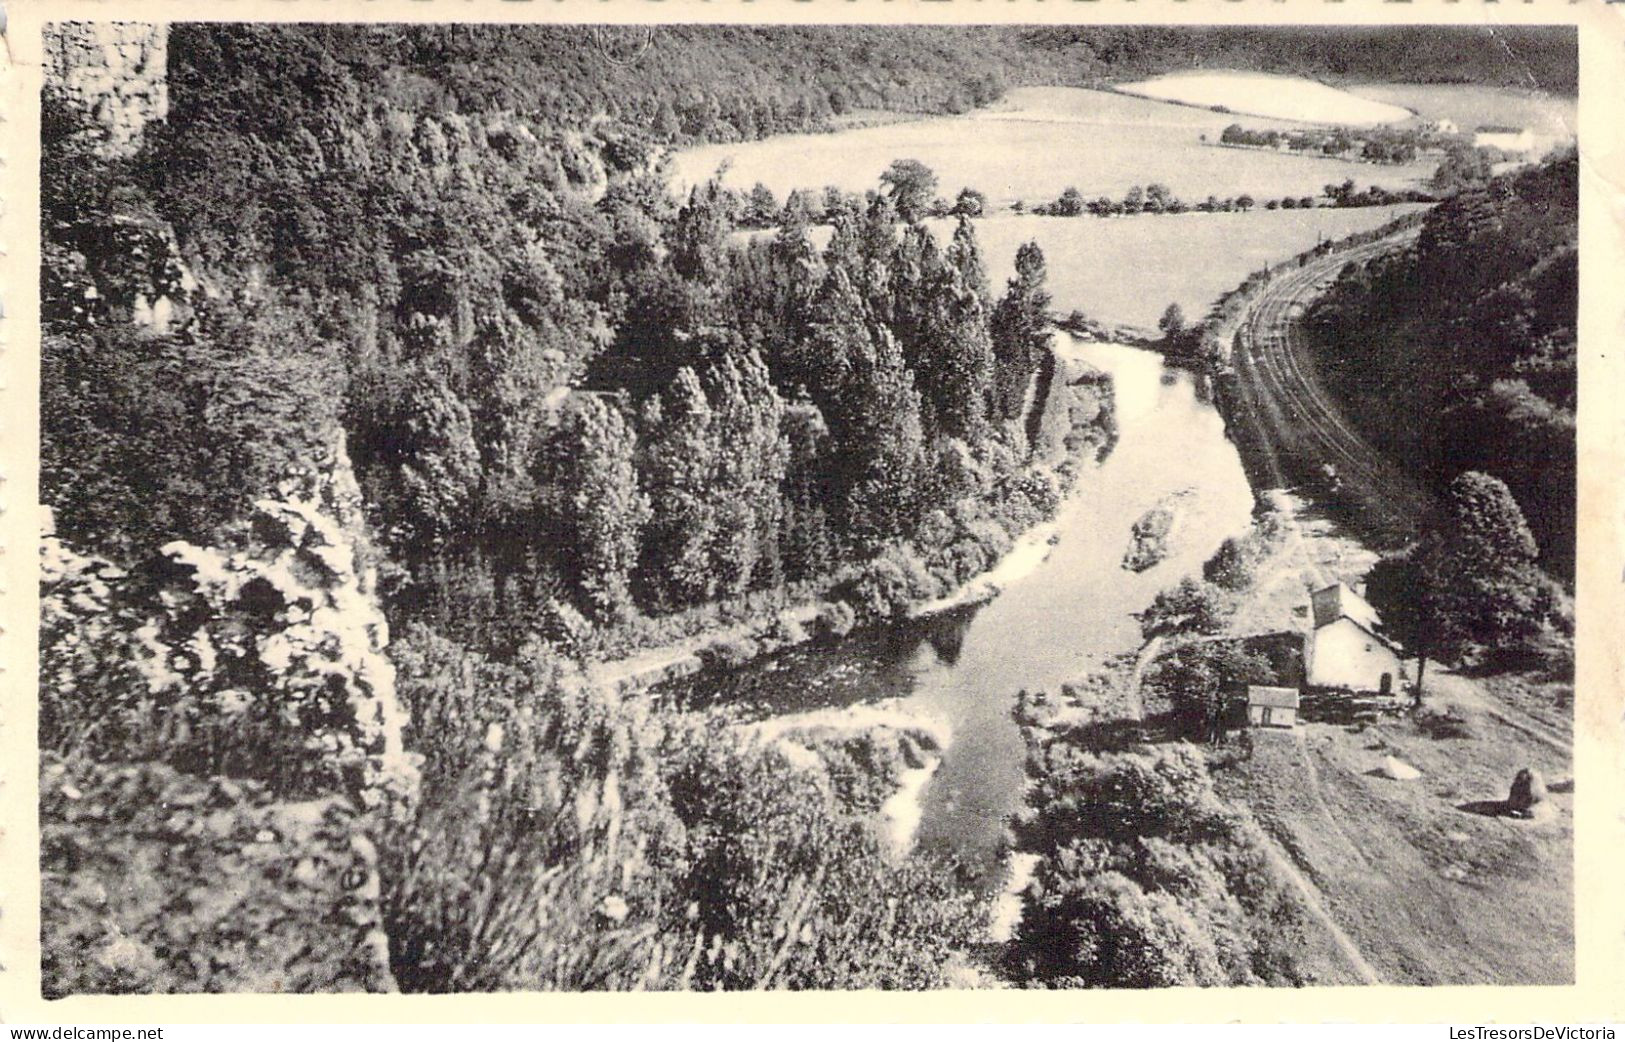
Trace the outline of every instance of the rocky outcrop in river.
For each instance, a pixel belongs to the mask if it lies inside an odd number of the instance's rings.
[[[1131,542],[1123,560],[1123,567],[1133,572],[1142,572],[1156,565],[1168,556],[1172,536],[1179,523],[1182,501],[1190,496],[1190,490],[1182,490],[1164,498],[1135,522],[1131,530]]]

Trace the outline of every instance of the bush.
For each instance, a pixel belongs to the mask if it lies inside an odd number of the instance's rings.
[[[857,623],[856,611],[845,601],[837,600],[822,606],[819,610],[813,624],[814,635],[820,639],[838,639],[847,636]]]
[[[755,640],[747,636],[740,636],[716,641],[700,650],[697,655],[706,668],[723,670],[736,668],[749,662],[762,653],[761,645]]]
[[[776,615],[762,638],[763,647],[781,648],[799,645],[808,639],[807,630],[795,616],[785,611]]]
[[[644,706],[567,688],[545,655],[512,664],[493,663],[419,628],[397,648],[402,692],[412,711],[411,738],[425,757],[423,796],[414,823],[391,837],[385,853],[385,903],[394,972],[408,991],[678,988],[912,988],[945,986],[944,967],[977,936],[985,909],[954,888],[950,871],[916,857],[896,863],[877,838],[869,818],[842,805],[843,795],[861,808],[874,802],[873,777],[894,772],[886,747],[845,743],[840,775],[751,739],[722,719],[661,715]]]
[[[940,585],[921,560],[910,551],[899,547],[891,547],[860,569],[857,574],[838,585],[836,591],[840,598],[850,604],[860,620],[871,621],[888,619],[906,613],[915,603],[938,596],[941,591]]]
[[[1159,658],[1150,671],[1148,682],[1167,701],[1174,719],[1190,734],[1205,738],[1215,735],[1224,723],[1229,691],[1247,684],[1266,683],[1272,678],[1269,664],[1263,657],[1248,652],[1239,641],[1205,641],[1183,645]]]
[[[1160,592],[1141,616],[1141,631],[1145,639],[1187,632],[1205,634],[1217,633],[1222,629],[1226,605],[1222,592],[1216,586],[1187,577],[1174,587]]]
[[[1204,580],[1232,593],[1249,589],[1257,579],[1259,568],[1282,544],[1286,531],[1286,518],[1280,512],[1272,510],[1258,518],[1251,529],[1241,537],[1229,537],[1203,566]]]
[[[1303,912],[1263,851],[1264,840],[1254,824],[1224,807],[1215,794],[1202,756],[1187,747],[1166,748],[1153,753],[1096,757],[1061,739],[1041,751],[1029,800],[1035,814],[1022,831],[1023,843],[1041,856],[1031,885],[1023,896],[1023,918],[1006,955],[1006,967],[1018,981],[1052,987],[1154,987],[1303,982],[1290,953],[1303,928]]]
[[[1461,739],[1470,740],[1480,737],[1481,728],[1476,717],[1468,714],[1458,706],[1448,705],[1443,707],[1428,706],[1418,709],[1414,718],[1418,727],[1435,740]]]
[[[376,854],[369,820],[342,796],[294,803],[277,802],[267,786],[254,781],[190,776],[160,763],[95,764],[44,754],[41,766],[40,847],[42,987],[49,999],[71,994],[252,991],[320,992],[393,990],[381,924]]]

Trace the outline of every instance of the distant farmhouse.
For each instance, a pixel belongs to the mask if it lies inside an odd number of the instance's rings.
[[[1314,628],[1305,641],[1305,686],[1309,688],[1340,689],[1364,693],[1393,694],[1397,680],[1406,677],[1401,652],[1381,631],[1381,622],[1375,610],[1360,596],[1343,584],[1339,583],[1312,593],[1311,600]]]
[[[1271,684],[1247,686],[1245,702],[1247,722],[1252,727],[1295,727],[1301,712],[1345,711],[1358,704],[1371,708],[1373,698],[1390,699],[1404,690],[1409,678],[1402,650],[1383,633],[1377,611],[1355,590],[1340,583],[1312,592],[1305,616],[1312,623],[1308,631],[1280,631],[1243,638],[1243,648],[1267,662]]]
[[[1521,153],[1533,150],[1536,144],[1533,134],[1525,128],[1495,125],[1483,125],[1476,128],[1474,136],[1474,147],[1492,147],[1508,152]]]

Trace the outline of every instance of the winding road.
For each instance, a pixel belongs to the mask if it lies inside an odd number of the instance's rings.
[[[1379,453],[1352,424],[1322,386],[1302,325],[1303,313],[1349,263],[1362,262],[1409,245],[1420,232],[1413,227],[1377,241],[1312,258],[1301,267],[1271,280],[1236,319],[1231,357],[1242,421],[1248,425],[1257,458],[1252,461],[1277,488],[1311,483],[1346,503],[1383,536],[1397,542],[1409,542],[1419,521],[1430,508],[1430,499],[1418,484]]]

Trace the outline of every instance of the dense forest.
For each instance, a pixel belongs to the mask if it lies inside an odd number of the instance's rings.
[[[921,171],[904,165],[867,195],[822,200],[835,235],[819,253],[793,206],[761,242],[736,240],[747,200],[709,184],[673,201],[636,115],[612,112],[614,96],[699,98],[686,137],[726,137],[716,106],[762,102],[765,78],[785,87],[784,122],[763,117],[750,133],[807,127],[836,109],[818,76],[793,71],[817,49],[725,33],[715,39],[759,64],[662,48],[640,73],[693,89],[621,91],[615,64],[590,60],[573,80],[556,73],[581,46],[567,33],[177,26],[169,34],[169,112],[132,153],[105,149],[94,116],[55,88],[44,94],[42,496],[54,513],[43,578],[41,741],[52,782],[46,841],[47,990],[196,990],[269,966],[310,988],[347,980],[427,990],[529,987],[936,987],[977,931],[982,909],[948,866],[891,852],[873,824],[880,793],[901,769],[896,734],[856,735],[799,756],[714,720],[661,712],[581,687],[580,665],[823,592],[832,600],[825,633],[940,595],[981,570],[1059,503],[1067,468],[1033,464],[1026,407],[1050,324],[1042,253],[1023,247],[1016,277],[996,291],[969,223],[940,242],[916,222]],[[93,863],[118,873],[203,827],[209,852],[152,869],[175,887],[191,872],[268,873],[229,905],[176,918],[138,901],[120,903],[115,930],[96,906]],[[882,58],[852,104],[949,107],[987,99],[985,82],[929,75],[931,49],[908,48],[910,95],[887,94]],[[357,923],[373,966],[340,933],[319,953],[277,903]],[[337,801],[314,833],[278,819],[297,800]],[[143,808],[200,803],[225,809],[203,824]],[[343,880],[377,878],[370,905]],[[238,923],[276,921],[246,943]],[[284,837],[247,851],[241,837]]]
[[[1440,492],[1465,471],[1483,471],[1506,482],[1539,543],[1542,565],[1555,576],[1572,582],[1576,533],[1576,332],[1578,273],[1577,212],[1578,161],[1573,152],[1535,167],[1496,177],[1457,194],[1428,213],[1415,248],[1348,269],[1312,310],[1309,321],[1322,369],[1362,430],[1392,458],[1410,460]],[[1406,422],[1405,417],[1428,417],[1430,422]]]
[[[1002,301],[996,300],[969,224],[942,247],[919,226],[897,235],[899,187],[838,201],[836,240],[819,256],[794,218],[770,242],[734,249],[742,200],[709,185],[676,206],[642,152],[629,159],[619,122],[600,108],[617,86],[583,74],[581,88],[521,114],[505,107],[539,67],[495,60],[531,39],[430,32],[396,40],[382,30],[180,28],[171,36],[171,117],[136,158],[110,165],[84,153],[70,113],[48,105],[54,144],[77,161],[47,169],[46,216],[54,261],[44,275],[48,320],[45,484],[67,538],[121,556],[230,522],[304,446],[343,428],[387,560],[385,595],[403,617],[425,617],[483,646],[511,649],[540,629],[580,631],[576,614],[601,627],[833,574],[911,535],[934,512],[976,499],[1023,517],[1055,498],[1055,488],[1028,484],[1019,411],[1044,333],[1043,261],[1036,251]],[[110,237],[160,226],[165,217],[206,285],[185,324],[154,339],[112,321],[140,289],[176,277],[99,247]],[[986,518],[968,505],[936,527],[941,551]],[[174,267],[160,235],[137,255]],[[739,97],[756,96],[750,67],[739,69]],[[538,33],[544,64],[561,34]],[[471,68],[492,70],[473,93]],[[84,280],[99,287],[87,311]],[[292,74],[304,89],[277,89]]]

